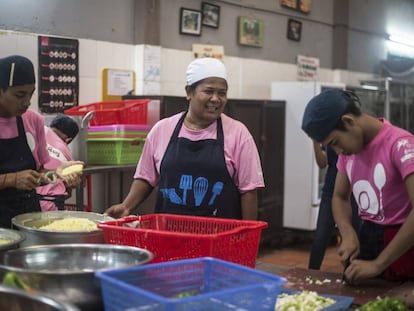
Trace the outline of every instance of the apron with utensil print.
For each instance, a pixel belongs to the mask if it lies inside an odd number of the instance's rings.
[[[36,170],[36,164],[27,141],[22,118],[19,115],[16,120],[18,131],[18,137],[7,139],[0,139],[0,174],[12,173],[28,169]],[[38,197],[35,190],[21,190],[14,188],[8,188],[0,190],[0,227],[7,228],[12,228],[11,219],[20,214],[31,212],[39,212],[41,211]]]
[[[209,139],[194,141],[178,136],[186,115],[185,112],[177,124],[171,137],[161,164],[160,173],[159,190],[155,212],[199,216],[204,216],[241,219],[241,211],[240,194],[227,169],[224,154],[224,137],[221,118],[217,119],[217,139]]]

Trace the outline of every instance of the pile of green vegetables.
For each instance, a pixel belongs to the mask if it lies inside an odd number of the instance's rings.
[[[372,300],[357,308],[356,311],[409,311],[410,309],[400,300],[396,298],[386,297],[382,298],[378,298],[374,300]]]

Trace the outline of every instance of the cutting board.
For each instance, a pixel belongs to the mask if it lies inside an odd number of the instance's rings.
[[[406,303],[408,307],[413,308],[414,308],[414,282],[405,282],[405,283],[397,287],[391,289],[387,294],[388,295],[399,299]]]
[[[280,273],[279,275],[287,279],[287,281],[284,286],[288,288],[299,290],[308,290],[318,292],[316,293],[321,294],[347,296],[354,297],[353,303],[357,305],[361,305],[380,296],[382,297],[389,294],[391,289],[395,289],[402,284],[400,283],[389,282],[381,279],[370,279],[365,281],[357,286],[345,285],[341,283],[342,274],[338,273],[326,272],[318,270],[314,270],[295,268]]]

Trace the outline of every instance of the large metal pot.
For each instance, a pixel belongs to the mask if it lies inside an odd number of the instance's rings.
[[[37,311],[41,310],[44,311],[81,311],[77,307],[71,304],[65,304],[57,301],[49,297],[41,295],[37,295],[28,293],[20,289],[4,286],[0,286],[0,310],[14,310]]]
[[[150,261],[153,257],[151,252],[137,247],[101,244],[57,244],[55,245],[42,245],[26,247],[8,251],[0,255],[0,276],[2,280],[7,272],[14,273],[17,278],[36,292],[52,297],[58,301],[77,305],[81,310],[103,310],[103,306],[99,281],[94,276],[95,272],[129,267],[143,264]]]
[[[21,231],[26,235],[26,239],[20,243],[20,247],[35,245],[74,243],[104,243],[103,233],[101,229],[90,231],[51,231],[38,229],[40,227],[46,225],[57,219],[74,218],[85,218],[97,223],[113,219],[111,217],[96,213],[79,211],[49,211],[45,212],[26,213],[17,216],[12,219],[12,223],[14,227]]]
[[[5,239],[10,241],[9,243],[1,244],[0,245],[0,252],[3,252],[9,250],[14,249],[19,247],[21,242],[25,240],[26,237],[24,233],[16,230],[10,229],[0,228],[0,237],[1,239]]]

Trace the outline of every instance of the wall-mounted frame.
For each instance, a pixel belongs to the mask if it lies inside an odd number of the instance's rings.
[[[284,7],[298,11],[305,14],[309,14],[311,12],[312,0],[280,0],[280,3],[282,7]]]
[[[263,45],[264,25],[263,20],[260,19],[247,17],[243,16],[239,16],[238,23],[238,39],[240,45],[243,45],[257,47],[262,47]]]
[[[202,12],[199,10],[190,9],[181,7],[180,12],[180,34],[183,34],[199,36],[201,35],[202,17]]]
[[[292,19],[288,19],[287,30],[287,39],[295,41],[299,41],[301,40],[302,26],[302,22]]]
[[[211,4],[206,2],[202,2],[201,10],[202,12],[202,25],[205,26],[215,28],[219,28],[220,14],[220,6]]]

